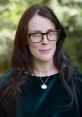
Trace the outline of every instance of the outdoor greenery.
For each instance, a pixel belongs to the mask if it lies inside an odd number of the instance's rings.
[[[64,45],[65,50],[68,54],[70,57],[72,63],[80,70],[82,70],[82,35],[82,0],[0,0],[0,72],[5,72],[3,71],[7,70],[11,68],[11,59],[13,47],[13,45],[16,29],[21,16],[22,16],[22,14],[25,10],[27,8],[33,4],[38,3],[45,4],[51,7],[59,18],[61,22],[65,28],[65,29],[67,33],[67,37],[66,41]]]

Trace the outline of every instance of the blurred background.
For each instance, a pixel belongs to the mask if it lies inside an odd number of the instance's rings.
[[[20,19],[22,15],[26,8],[27,8],[33,4],[38,3],[45,4],[52,8],[55,13],[58,17],[61,22],[65,28],[67,34],[67,38],[64,44],[65,51],[67,52],[70,57],[71,62],[81,71],[82,71],[82,0],[0,0],[0,75],[2,74],[6,71],[10,69],[11,69],[11,59],[13,48],[13,44],[16,31],[17,26]]]

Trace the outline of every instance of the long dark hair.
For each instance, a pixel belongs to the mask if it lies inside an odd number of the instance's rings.
[[[77,97],[75,87],[73,80],[75,77],[76,70],[74,68],[71,64],[69,60],[67,55],[65,53],[63,49],[63,45],[64,41],[66,38],[66,33],[64,27],[63,27],[54,13],[49,7],[42,5],[33,5],[33,6],[26,10],[23,15],[21,19],[20,20],[16,33],[14,44],[14,48],[12,58],[12,66],[13,70],[11,78],[10,77],[0,90],[0,92],[2,95],[2,99],[4,103],[2,107],[6,108],[6,109],[9,114],[8,107],[6,106],[11,105],[12,108],[14,104],[15,106],[15,102],[17,98],[18,88],[19,90],[20,85],[22,85],[25,80],[24,74],[27,70],[28,74],[34,73],[33,72],[34,68],[33,59],[31,53],[30,53],[28,45],[26,45],[26,41],[27,36],[26,34],[28,31],[28,24],[30,20],[36,13],[41,16],[45,17],[49,19],[53,22],[57,29],[61,30],[57,43],[56,51],[54,55],[54,63],[56,67],[57,67],[60,72],[61,80],[63,84],[63,85],[67,91],[71,98],[71,102],[67,105],[70,106],[71,106],[75,99],[76,104],[78,105],[77,101]],[[71,80],[72,87],[70,87],[69,83]]]

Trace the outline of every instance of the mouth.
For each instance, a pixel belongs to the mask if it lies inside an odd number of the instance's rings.
[[[42,49],[44,50],[39,50],[40,52],[45,54],[49,53],[51,49]]]

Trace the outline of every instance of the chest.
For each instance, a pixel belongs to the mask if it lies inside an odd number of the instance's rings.
[[[38,82],[34,82],[29,85],[25,84],[24,87],[23,86],[20,94],[19,97],[17,104],[17,114],[18,116],[16,117],[28,117],[26,116],[33,117],[67,117],[69,115],[71,117],[80,117],[75,115],[77,115],[76,112],[76,108],[72,106],[70,109],[68,109],[66,108],[68,104],[69,104],[71,100],[69,94],[68,96],[68,92],[63,88],[65,87],[61,87],[63,86],[59,84],[61,83],[58,83],[53,80],[51,80],[53,81],[48,84],[48,88],[46,90],[42,89],[41,88],[39,83]]]

